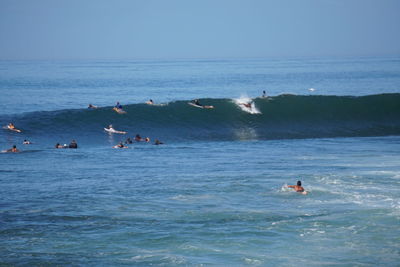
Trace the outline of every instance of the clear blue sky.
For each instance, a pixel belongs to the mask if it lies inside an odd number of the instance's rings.
[[[307,57],[400,55],[400,0],[191,0],[47,0],[0,0],[0,59],[149,59],[192,58]]]

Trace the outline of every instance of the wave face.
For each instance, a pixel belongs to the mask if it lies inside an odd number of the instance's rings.
[[[35,112],[12,116],[4,116],[0,118],[3,124],[13,121],[17,127],[22,129],[26,136],[34,136],[76,138],[85,138],[91,140],[97,140],[105,135],[103,128],[112,123],[115,129],[127,131],[129,137],[139,133],[144,136],[166,140],[257,140],[278,139],[344,137],[400,135],[400,94],[381,94],[358,97],[348,96],[312,96],[282,95],[274,97],[254,99],[254,105],[260,113],[252,114],[247,112],[237,104],[238,100],[226,99],[199,99],[204,105],[213,105],[215,109],[201,109],[188,105],[186,101],[180,101],[172,102],[162,106],[152,106],[144,104],[134,104],[123,106],[128,114],[118,114],[109,107],[105,107],[94,110],[85,109],[75,110],[64,110],[49,112]],[[11,134],[4,130],[2,134]]]

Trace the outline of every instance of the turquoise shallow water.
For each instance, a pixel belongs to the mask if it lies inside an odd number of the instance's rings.
[[[319,60],[316,68],[315,61],[245,62],[241,61],[225,62],[201,62],[167,63],[176,67],[165,67],[163,62],[132,64],[112,70],[109,62],[81,63],[51,63],[55,71],[42,63],[1,63],[0,90],[9,97],[0,99],[0,107],[9,106],[11,101],[18,98],[21,102],[15,112],[6,111],[0,115],[2,126],[11,120],[21,123],[27,134],[22,135],[1,131],[0,148],[4,149],[15,143],[23,152],[18,154],[0,153],[0,265],[35,266],[239,266],[319,266],[323,265],[356,266],[397,266],[400,258],[400,138],[398,134],[363,137],[359,132],[357,136],[322,138],[269,138],[268,131],[234,109],[229,109],[231,124],[225,125],[220,119],[204,121],[203,114],[189,113],[212,130],[201,132],[201,139],[186,116],[180,125],[173,116],[177,138],[173,137],[173,129],[162,133],[164,127],[152,128],[133,115],[116,121],[118,127],[128,123],[134,134],[140,124],[140,133],[162,138],[166,145],[156,146],[142,141],[122,150],[111,149],[122,137],[108,135],[95,129],[110,118],[106,110],[93,117],[97,123],[69,131],[61,122],[90,121],[91,115],[81,111],[94,96],[100,105],[114,105],[116,96],[127,92],[146,100],[148,96],[162,95],[160,102],[192,99],[196,93],[220,104],[218,98],[237,98],[242,93],[257,95],[268,79],[271,92],[292,91],[298,94],[310,94],[309,87],[330,91],[326,95],[352,95],[357,96],[398,92],[399,62],[394,59]],[[375,125],[380,118],[358,111],[356,121],[364,126]],[[60,150],[53,149],[55,141],[67,142],[76,137],[80,148]],[[124,69],[138,68],[147,75],[140,87]],[[300,179],[309,194],[304,196],[287,189],[285,185],[294,183]],[[343,116],[338,116],[331,129],[353,127]],[[238,121],[248,124],[235,135],[227,135],[224,129],[234,128]],[[130,105],[127,110],[148,114],[145,106]],[[333,93],[326,87],[310,85],[314,74],[320,84],[331,84]],[[56,123],[49,133],[38,130],[40,124]],[[122,79],[97,80],[99,71]],[[391,116],[385,126],[391,125],[395,134],[398,121]],[[20,143],[27,137],[35,144],[27,146]],[[395,105],[384,114],[398,114]],[[268,124],[268,112],[258,103]],[[158,117],[150,115],[145,119],[160,122]],[[296,80],[284,81],[275,77],[291,77]],[[301,128],[324,126],[306,123]],[[35,126],[26,122],[33,119]]]

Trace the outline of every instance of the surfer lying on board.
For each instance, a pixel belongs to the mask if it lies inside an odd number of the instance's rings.
[[[98,107],[91,104],[89,104],[88,107],[90,109],[97,109]]]
[[[194,99],[196,100],[193,100],[187,103],[189,104],[196,107],[200,108],[209,109],[213,109],[214,107],[215,106],[205,105],[201,104],[198,99]]]
[[[72,140],[70,144],[69,143],[69,148],[76,149],[78,148],[78,146],[75,140]]]
[[[21,130],[15,128],[15,125],[12,123],[10,123],[5,127],[3,127],[9,129],[9,130],[17,132],[21,132]]]
[[[21,151],[17,149],[15,144],[14,146],[13,144],[13,147],[3,152],[11,153],[9,152],[14,153],[19,152]]]
[[[200,100],[196,99],[192,101],[195,105],[202,106],[204,106],[198,101]]]
[[[150,99],[150,100],[146,102],[146,104],[151,105],[155,104],[154,103],[152,99]]]
[[[23,142],[23,144],[30,145],[28,144],[32,144],[30,141],[25,139]]]
[[[120,143],[112,147],[115,148],[128,148],[128,146],[125,146],[121,141]]]
[[[302,188],[302,184],[301,181],[297,181],[297,185],[290,185],[286,186],[289,188],[293,188],[296,192],[303,194],[307,194],[307,193],[303,187]]]
[[[157,139],[156,138],[154,145],[160,145],[165,143],[162,142]]]
[[[143,138],[138,134],[137,133],[134,139],[136,142],[141,142],[141,141],[145,142],[149,142],[150,140],[150,138],[149,137]]]
[[[57,149],[69,148],[68,147],[66,144],[62,145],[58,143],[55,145],[56,150]]]

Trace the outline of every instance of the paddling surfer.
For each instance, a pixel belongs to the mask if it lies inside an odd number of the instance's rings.
[[[295,185],[289,185],[286,187],[291,188],[292,188],[297,192],[303,194],[307,194],[307,193],[303,187],[302,188],[302,184],[301,181],[297,181],[297,184]]]

